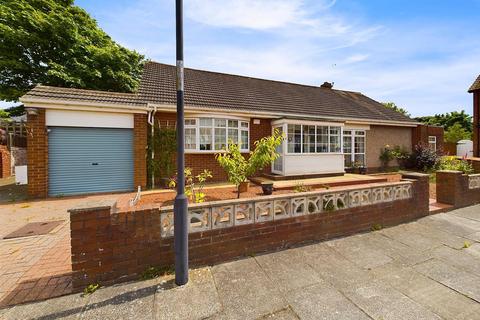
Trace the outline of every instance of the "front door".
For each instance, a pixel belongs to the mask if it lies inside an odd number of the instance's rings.
[[[272,172],[278,174],[283,174],[283,166],[284,168],[283,161],[283,154],[284,150],[283,146],[284,142],[283,140],[282,142],[276,149],[277,153],[280,155],[274,162],[272,166]],[[278,130],[278,131],[281,135],[283,132],[283,126],[277,126],[279,127],[274,127],[274,130]]]

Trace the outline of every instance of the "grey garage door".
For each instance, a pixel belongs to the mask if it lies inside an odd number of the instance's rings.
[[[76,194],[121,191],[129,191],[134,189],[133,176],[133,133],[131,129],[92,128],[56,127],[49,127],[48,141],[49,157],[48,161],[49,183],[49,194],[53,196],[58,195],[72,195]]]

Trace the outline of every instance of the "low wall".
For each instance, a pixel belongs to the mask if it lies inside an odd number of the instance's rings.
[[[436,187],[437,201],[441,203],[449,204],[457,208],[480,203],[480,174],[466,175],[459,171],[437,171],[436,176]]]
[[[389,226],[413,220],[428,214],[428,175],[412,175],[402,182],[390,183],[381,183],[327,190],[205,203],[189,206],[190,225],[189,230],[189,262],[194,266],[213,264],[257,253],[291,247],[299,244],[324,240],[370,230],[374,225]],[[70,210],[73,281],[74,290],[80,290],[92,283],[106,285],[138,278],[149,266],[171,266],[174,262],[173,237],[173,208],[169,207],[120,212],[115,208],[115,201],[87,204]]]
[[[7,178],[11,176],[11,155],[7,147],[3,145],[0,145],[0,178]]]

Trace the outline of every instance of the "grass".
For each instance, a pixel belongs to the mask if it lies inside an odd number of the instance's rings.
[[[87,296],[92,294],[101,287],[100,286],[97,282],[97,284],[91,284],[86,287],[83,291],[83,296]]]
[[[175,273],[174,266],[166,266],[168,267],[163,267],[159,268],[155,267],[149,267],[141,274],[140,279],[143,280],[149,280],[154,279],[160,276],[169,275]]]

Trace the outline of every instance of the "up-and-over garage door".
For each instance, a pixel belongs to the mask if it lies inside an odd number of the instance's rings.
[[[49,153],[48,157],[49,187],[49,195],[53,196],[60,195],[69,195],[89,193],[124,191],[130,191],[134,189],[133,176],[134,172],[133,155],[133,129],[72,127],[49,127],[48,142]]]

